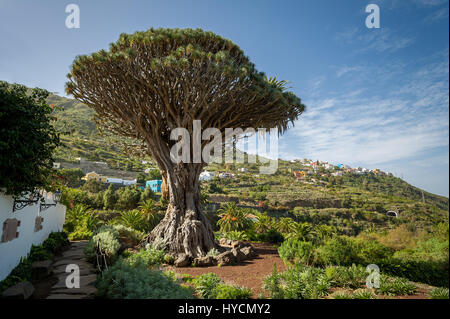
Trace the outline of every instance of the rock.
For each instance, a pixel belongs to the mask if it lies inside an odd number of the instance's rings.
[[[85,259],[86,257],[84,253],[83,249],[72,249],[67,251],[62,254],[62,258],[66,259],[70,259],[75,260]]]
[[[221,245],[230,246],[232,243],[232,241],[226,238],[222,238],[219,240],[219,244]]]
[[[235,249],[240,248],[241,244],[241,242],[237,240],[236,241],[232,241],[231,246],[231,247]]]
[[[8,299],[26,299],[30,298],[33,294],[35,289],[34,288],[34,287],[30,282],[26,281],[27,282],[22,282],[10,287],[3,291],[2,297]]]
[[[240,248],[240,250],[245,257],[245,259],[250,259],[257,256],[257,254],[255,250],[252,246],[248,246],[246,247]]]
[[[236,261],[236,259],[232,251],[226,251],[215,257],[217,264],[224,265],[229,265]]]
[[[40,279],[48,277],[52,272],[53,267],[52,266],[52,261],[50,260],[46,260],[42,261],[37,261],[33,262],[31,266],[32,268],[32,275],[33,279]]]
[[[179,254],[177,258],[174,263],[174,266],[177,267],[185,267],[190,265],[190,257],[188,255],[184,254]]]
[[[246,257],[242,252],[240,249],[232,249],[231,251],[233,255],[235,258],[236,262],[240,262],[246,259]]]
[[[194,265],[199,267],[203,267],[212,266],[216,264],[216,259],[212,256],[206,256],[202,257],[196,258],[194,260]]]
[[[85,259],[71,259],[73,258],[67,259],[63,258],[61,259],[56,261],[53,265],[55,268],[63,265],[65,266],[70,264],[74,264],[79,266],[80,268],[87,265],[90,265],[90,267],[93,267],[92,264],[88,263]]]
[[[231,246],[236,249],[250,246],[252,245],[250,243],[236,240],[237,241],[232,241]]]

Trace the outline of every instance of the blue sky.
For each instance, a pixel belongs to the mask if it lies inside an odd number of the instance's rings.
[[[131,32],[156,27],[200,28],[212,31],[232,40],[240,46],[260,70],[290,82],[291,90],[300,96],[309,109],[296,124],[280,141],[280,157],[287,159],[308,158],[389,171],[411,183],[431,192],[449,196],[449,92],[449,41],[449,0],[402,0],[336,1],[332,0],[288,1],[247,0],[207,1],[62,1],[50,0],[42,1],[0,0],[0,80],[41,87],[63,95],[65,77],[75,56],[90,53],[106,47],[123,32]],[[370,3],[378,4],[381,12],[381,29],[367,29],[365,25],[365,6]],[[65,7],[71,3],[78,4],[81,12],[80,29],[67,29]]]

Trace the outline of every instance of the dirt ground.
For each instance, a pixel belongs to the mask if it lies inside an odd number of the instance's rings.
[[[276,248],[269,244],[264,244],[252,243],[258,253],[258,257],[254,259],[246,261],[234,266],[223,266],[219,267],[215,266],[207,267],[179,267],[181,268],[170,267],[170,269],[180,274],[188,274],[192,276],[196,276],[206,273],[215,273],[226,283],[235,284],[249,288],[251,288],[254,293],[254,297],[258,297],[259,294],[264,292],[262,286],[265,277],[271,273],[273,269],[273,265],[275,262],[278,272],[284,271],[286,268],[279,256]]]

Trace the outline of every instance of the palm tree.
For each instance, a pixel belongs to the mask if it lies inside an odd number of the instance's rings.
[[[220,219],[217,223],[221,230],[226,232],[234,230],[244,230],[250,225],[251,221],[246,211],[237,207],[235,203],[228,203],[225,207],[218,210],[219,215]]]

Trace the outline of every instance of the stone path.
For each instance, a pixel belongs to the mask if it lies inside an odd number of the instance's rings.
[[[94,266],[86,260],[83,250],[87,244],[87,241],[77,241],[75,242],[71,242],[69,249],[65,251],[62,255],[55,259],[53,266],[53,274],[57,277],[58,281],[55,285],[52,286],[50,293],[47,299],[90,299],[94,297],[97,291],[95,284],[97,277],[97,272]],[[66,278],[72,274],[72,272],[66,272],[66,267],[70,264],[78,265],[80,274],[80,284],[79,288],[67,288],[66,283]]]

